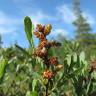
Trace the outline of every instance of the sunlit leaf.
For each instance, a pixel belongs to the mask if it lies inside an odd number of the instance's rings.
[[[33,33],[34,27],[34,26],[31,21],[30,17],[26,16],[24,20],[25,29],[26,35],[31,47],[34,48]]]
[[[4,60],[0,60],[0,80],[1,80],[4,74],[7,63],[7,60],[3,59]]]

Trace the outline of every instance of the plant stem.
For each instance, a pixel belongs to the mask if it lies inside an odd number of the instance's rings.
[[[49,80],[48,78],[48,83],[46,85],[46,95],[44,96],[48,96],[48,92],[49,84]]]

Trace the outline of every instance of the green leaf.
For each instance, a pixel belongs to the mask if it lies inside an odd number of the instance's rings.
[[[3,78],[5,70],[5,68],[8,62],[4,59],[0,61],[0,82],[2,78]]]
[[[57,95],[53,92],[48,96],[55,96]]]
[[[32,91],[30,96],[38,96],[38,93],[36,91]]]
[[[31,91],[33,92],[28,91],[26,94],[26,96],[38,96],[37,92],[35,91]]]
[[[37,79],[33,79],[32,86],[32,90],[35,91],[35,88],[37,84]]]
[[[32,32],[34,28],[32,24],[31,20],[27,15],[24,20],[25,29],[26,35],[31,47],[34,47],[32,35],[33,35]]]
[[[75,70],[75,72],[74,70],[72,74],[77,75],[83,74],[82,73],[83,66],[81,66],[81,67]]]
[[[30,96],[30,91],[27,91],[26,96]]]
[[[67,55],[67,59],[66,57],[67,61],[68,66],[70,66],[71,62],[71,55]]]
[[[93,85],[91,79],[90,79],[87,85],[87,89],[86,92],[87,94],[91,92],[93,88]]]
[[[80,61],[84,61],[85,59],[85,54],[86,53],[82,52],[80,54]]]
[[[77,54],[75,52],[73,56],[74,58],[74,62],[77,62]]]
[[[26,51],[26,50],[19,46],[20,45],[15,44],[15,47],[18,49],[22,52],[23,52],[24,55],[30,57],[32,56]]]
[[[32,36],[31,41],[33,50],[32,53],[34,50],[34,41],[33,37],[34,25],[32,23]]]

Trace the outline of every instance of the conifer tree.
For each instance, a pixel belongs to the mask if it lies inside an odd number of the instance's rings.
[[[73,3],[74,7],[73,5],[74,10],[74,14],[76,18],[76,21],[75,19],[73,23],[76,29],[76,40],[78,40],[82,45],[87,46],[85,45],[90,45],[93,38],[93,36],[91,32],[92,31],[91,28],[90,24],[87,22],[87,17],[86,19],[83,15],[83,12],[81,11],[80,4],[80,0],[74,0],[74,5]]]

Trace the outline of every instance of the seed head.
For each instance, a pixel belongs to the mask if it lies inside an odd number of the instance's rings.
[[[33,33],[35,34],[34,35],[38,38],[39,38],[40,41],[46,40],[45,36],[41,33],[37,31]]]
[[[51,24],[47,24],[49,25],[46,25],[44,31],[44,35],[48,35],[51,31],[52,27]]]
[[[50,64],[57,66],[56,65],[58,64],[58,58],[57,57],[54,57],[50,58],[50,62],[49,60]]]
[[[44,31],[43,30],[43,26],[41,24],[37,24],[37,25],[36,29],[40,32]]]
[[[47,55],[47,51],[44,49],[40,50],[36,50],[33,55],[37,57],[43,58],[44,57]]]
[[[55,75],[49,70],[47,70],[43,72],[43,77],[49,79],[50,79]]]

